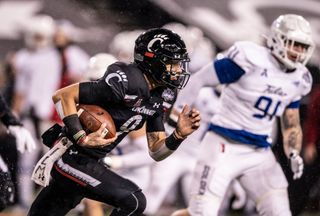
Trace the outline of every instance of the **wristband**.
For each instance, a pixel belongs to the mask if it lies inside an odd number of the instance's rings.
[[[77,134],[76,133],[73,137],[77,144],[81,145],[85,140],[86,138],[86,134],[84,130],[79,131]]]
[[[171,150],[174,151],[177,149],[184,140],[185,139],[178,138],[175,133],[175,130],[171,135],[166,138],[165,143],[166,147]]]
[[[64,118],[63,117],[63,122],[65,125],[67,129],[67,133],[78,143],[79,139],[80,139],[86,136],[86,134],[82,127],[79,119],[77,114],[74,114],[67,116]]]

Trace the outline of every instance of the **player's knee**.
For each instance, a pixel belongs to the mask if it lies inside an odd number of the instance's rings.
[[[262,199],[257,203],[257,210],[259,213],[259,215],[265,215],[284,216],[291,216],[291,213],[288,199],[287,192],[285,191],[277,191],[279,192],[274,192],[270,194]]]
[[[122,204],[121,205],[120,207],[122,212],[125,212],[131,215],[141,215],[144,211],[146,207],[146,199],[144,194],[140,191],[135,191],[137,192],[132,193],[126,197],[118,201]]]

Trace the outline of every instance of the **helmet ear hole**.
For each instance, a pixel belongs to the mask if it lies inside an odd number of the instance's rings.
[[[170,30],[162,28],[157,28],[155,29],[151,29],[143,33],[136,39],[134,53],[134,59],[135,63],[139,66],[142,71],[147,74],[159,85],[175,88],[182,88],[185,84],[185,77],[187,77],[189,73],[187,67],[183,66],[179,75],[174,74],[173,76],[171,69],[168,72],[166,65],[169,62],[189,62],[189,59],[185,43],[184,42],[179,35],[175,33]],[[186,65],[185,63],[180,65]]]
[[[289,69],[295,69],[299,63],[305,65],[310,58],[313,52],[314,48],[314,44],[311,33],[311,28],[309,22],[307,21],[301,16],[293,14],[280,15],[272,24],[271,27],[271,32],[267,40],[267,44],[274,56],[284,65]],[[297,51],[294,47],[300,44],[305,44],[303,51]]]

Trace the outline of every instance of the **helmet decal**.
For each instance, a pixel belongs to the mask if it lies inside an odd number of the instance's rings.
[[[153,39],[149,42],[147,46],[147,50],[150,52],[153,52],[154,48],[153,49],[154,45],[156,48],[157,44],[154,43],[159,42],[160,44],[158,46],[161,44],[162,44],[163,41],[168,39],[168,36],[166,35],[158,34],[160,35],[155,35]]]

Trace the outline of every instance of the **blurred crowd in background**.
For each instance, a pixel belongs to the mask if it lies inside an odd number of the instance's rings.
[[[180,34],[185,41],[191,59],[190,68],[191,73],[196,71],[202,66],[216,57],[225,47],[218,39],[214,40],[207,28],[197,24],[196,19],[192,21],[180,16],[176,16],[164,6],[167,1],[160,1],[156,4],[152,1],[91,1],[71,1],[61,0],[52,2],[48,1],[0,1],[0,11],[8,12],[9,8],[13,14],[6,14],[8,21],[13,16],[21,17],[18,23],[6,22],[10,25],[15,25],[14,35],[6,32],[6,28],[0,27],[0,90],[13,110],[38,142],[38,149],[29,153],[20,154],[11,146],[15,141],[14,137],[7,134],[4,126],[0,127],[0,152],[10,169],[17,189],[15,203],[6,212],[13,215],[25,215],[39,189],[30,179],[33,168],[38,159],[47,149],[41,142],[40,135],[55,122],[60,120],[55,112],[51,97],[57,89],[79,81],[98,78],[107,65],[119,60],[129,62],[133,61],[133,48],[136,37],[147,28],[163,26]],[[146,140],[139,135],[134,135],[123,141],[122,149],[117,148],[112,156],[119,162],[112,167],[116,171],[133,178],[141,177],[135,181],[146,193],[148,203],[146,215],[166,215],[176,209],[186,206],[188,185],[197,155],[196,148],[186,144],[167,160],[159,163],[152,162],[148,157]],[[288,177],[290,202],[293,215],[299,215],[306,212],[315,213],[320,211],[320,159],[318,155],[320,147],[319,143],[320,119],[320,96],[319,61],[313,60],[308,66],[314,78],[314,84],[311,94],[303,100],[301,112],[304,134],[303,156],[305,163],[305,171],[301,180],[295,181]],[[235,212],[255,215],[241,187],[234,185],[231,189],[221,214],[228,215],[224,212]],[[219,93],[204,89],[198,100],[199,107],[217,106]],[[274,147],[278,151],[277,156],[286,174],[290,175],[289,163],[282,152],[281,135],[280,133]],[[85,208],[95,208],[95,202],[79,206],[75,211],[76,215],[98,215],[101,213],[88,213]],[[140,163],[134,162],[137,157],[146,158]],[[0,23],[7,18],[0,14]],[[206,113],[205,120],[215,113]],[[209,1],[200,1],[205,5]],[[172,1],[181,6],[179,1]],[[214,1],[212,8],[219,1]],[[254,32],[258,35],[264,32]],[[272,18],[278,16],[278,12]]]

